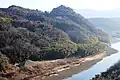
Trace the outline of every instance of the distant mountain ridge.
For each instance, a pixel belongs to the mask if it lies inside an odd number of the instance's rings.
[[[120,36],[119,37],[120,31],[120,18],[89,18],[88,20],[94,25],[99,28],[103,30],[109,34],[109,36],[119,38]]]
[[[119,9],[115,9],[103,11],[99,11],[88,9],[74,9],[75,12],[79,13],[86,18],[109,18],[113,17],[114,18],[115,17],[116,18],[120,17],[120,9],[118,8]]]

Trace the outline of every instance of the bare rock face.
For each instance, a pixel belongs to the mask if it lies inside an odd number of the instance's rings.
[[[35,62],[30,60],[27,60],[25,63],[24,67],[27,69],[31,70],[35,69],[32,67],[39,65]]]

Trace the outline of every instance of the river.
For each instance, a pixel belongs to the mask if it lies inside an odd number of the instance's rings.
[[[115,43],[111,45],[111,47],[118,50],[118,52],[114,54],[113,54],[110,56],[103,58],[104,59],[100,61],[87,70],[85,70],[77,74],[73,75],[71,75],[73,76],[66,79],[63,80],[89,80],[97,74],[101,74],[99,73],[104,72],[109,68],[110,68],[110,66],[114,65],[116,63],[120,60],[120,42],[116,43]]]

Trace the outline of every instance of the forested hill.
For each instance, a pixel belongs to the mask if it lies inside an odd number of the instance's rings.
[[[17,6],[11,5],[13,6],[7,7],[9,8],[0,9],[1,11],[5,12],[10,15],[10,16],[16,20],[27,20],[38,21],[40,20],[49,24],[51,24],[55,27],[60,29],[67,33],[71,40],[75,42],[81,43],[85,43],[88,42],[90,37],[93,36],[93,37],[95,36],[99,37],[99,39],[100,41],[109,42],[107,35],[107,34],[102,31],[97,29],[87,20],[79,14],[75,13],[71,8],[67,7],[66,7],[62,5],[58,7],[53,9],[50,13],[46,11],[44,12],[37,10],[33,10],[27,9]]]
[[[107,35],[107,34],[102,31],[95,28],[89,21],[79,14],[75,13],[71,8],[63,6],[64,5],[62,5],[58,7],[53,9],[50,13],[50,14],[52,17],[53,20],[54,18],[53,23],[55,26],[56,27],[64,31],[68,34],[72,41],[80,43],[85,43],[89,42],[90,37],[94,37],[97,36],[100,41],[109,42]]]
[[[53,9],[50,13],[46,11],[44,12],[37,10],[33,10],[13,5],[7,8],[0,8],[0,54],[1,56],[0,61],[3,61],[3,59],[8,60],[12,63],[17,63],[25,61],[28,59],[35,60],[49,60],[65,58],[75,56],[83,57],[97,53],[105,50],[105,45],[100,42],[110,43],[109,42],[108,35],[102,31],[98,29],[97,29],[87,20],[79,14],[76,13],[70,8],[62,5],[58,7]],[[4,62],[0,65],[2,66]]]

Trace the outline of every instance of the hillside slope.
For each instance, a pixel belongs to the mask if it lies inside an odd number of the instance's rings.
[[[11,5],[13,6],[11,6],[7,8],[0,8],[0,54],[5,57],[6,60],[9,60],[5,62],[3,60],[4,58],[1,58],[1,62],[2,60],[3,62],[0,63],[1,70],[4,71],[4,64],[6,64],[6,62],[9,62],[13,64],[23,62],[29,59],[36,61],[49,60],[62,59],[75,56],[79,57],[83,57],[96,54],[100,52],[103,52],[106,48],[103,42],[108,43],[109,43],[109,39],[107,34],[103,32],[103,31],[96,28],[88,21],[80,15],[76,13],[70,8],[62,5],[58,7],[53,9],[50,13],[36,10],[26,9],[22,7]]]
[[[86,19],[79,14],[75,13],[71,8],[63,6],[64,5],[62,5],[58,7],[53,9],[50,13],[50,14],[52,18],[53,19],[54,19],[52,23],[54,24],[52,25],[56,25],[54,26],[64,31],[68,34],[72,41],[79,43],[88,43],[90,38],[93,37],[98,37],[99,40],[102,41],[109,43],[108,41],[109,41],[106,33],[98,29],[93,25]]]

